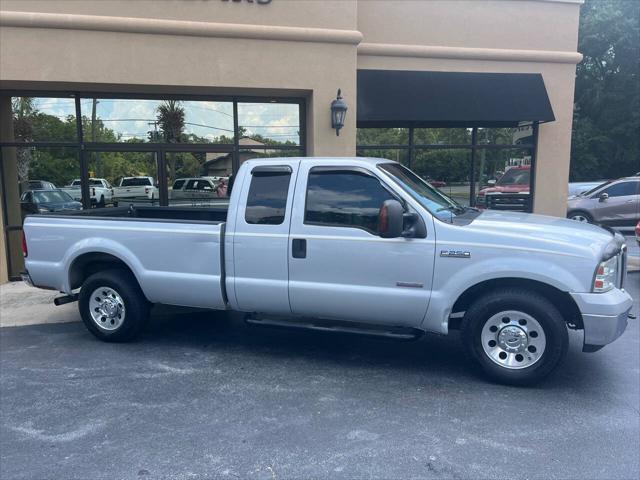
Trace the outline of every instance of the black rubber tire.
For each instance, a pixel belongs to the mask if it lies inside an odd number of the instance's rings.
[[[100,200],[98,203],[98,207],[100,208],[104,208],[105,206],[105,200],[103,195],[101,195]]]
[[[126,342],[135,339],[143,329],[149,317],[151,304],[148,302],[132,274],[124,270],[111,269],[95,273],[87,278],[83,284],[79,296],[79,310],[83,321],[88,330],[99,339],[106,342]],[[97,289],[104,286],[109,287],[116,291],[123,300],[126,314],[123,323],[118,329],[111,331],[102,330],[94,323],[89,310],[89,302],[91,294]]]
[[[488,293],[476,300],[466,311],[461,327],[462,338],[466,352],[479,365],[486,375],[497,382],[510,385],[532,385],[542,380],[561,364],[568,350],[568,332],[566,322],[556,307],[544,296],[534,291],[513,288],[497,290]],[[535,318],[543,328],[547,342],[545,350],[541,358],[531,366],[523,369],[508,369],[493,362],[485,353],[481,344],[481,333],[484,325],[494,314],[508,310],[517,310],[528,314]]]
[[[592,224],[594,221],[592,215],[585,211],[579,210],[574,210],[567,213],[567,217],[569,220],[573,216],[577,214],[584,216],[587,220],[588,223]]]

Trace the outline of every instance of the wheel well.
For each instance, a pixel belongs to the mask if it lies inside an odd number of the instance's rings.
[[[110,254],[96,252],[81,255],[73,261],[69,271],[69,278],[71,290],[81,287],[85,280],[91,275],[100,271],[116,269],[128,271],[134,279],[135,276],[127,264],[117,257]]]
[[[556,306],[571,329],[583,329],[582,317],[578,307],[572,297],[566,292],[564,292],[548,284],[534,280],[518,278],[502,278],[485,281],[477,284],[469,288],[459,296],[452,309],[452,314],[465,312],[474,300],[491,291],[507,287],[511,288],[518,287],[528,290],[532,290],[544,296]],[[459,329],[462,320],[462,316],[457,316],[449,320],[449,329]]]

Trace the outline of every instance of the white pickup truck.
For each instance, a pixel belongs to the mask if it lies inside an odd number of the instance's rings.
[[[124,177],[120,179],[118,186],[113,189],[113,193],[115,198],[121,201],[128,200],[151,200],[151,203],[159,198],[159,192],[153,178],[149,176],[137,176],[135,177]]]
[[[416,338],[427,332],[442,334],[458,329],[467,351],[489,376],[501,382],[519,384],[533,383],[549,374],[562,360],[568,348],[568,328],[584,330],[584,351],[595,351],[619,337],[625,329],[633,300],[625,289],[626,248],[622,236],[601,228],[564,219],[522,213],[487,211],[463,208],[401,165],[384,159],[349,158],[276,158],[245,161],[239,170],[228,206],[207,209],[160,207],[93,209],[75,214],[28,216],[24,224],[25,280],[41,288],[55,289],[67,294],[57,304],[77,300],[86,328],[105,342],[132,340],[143,328],[152,304],[159,303],[245,312],[248,323],[361,333],[400,339]]]
[[[108,203],[112,203],[114,195],[113,189],[106,179],[98,178],[89,178],[89,192],[92,205],[103,207]],[[82,201],[81,184],[81,179],[76,179],[68,186],[61,189],[69,194],[75,201]]]

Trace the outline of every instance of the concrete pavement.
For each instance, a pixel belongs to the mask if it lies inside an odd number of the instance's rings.
[[[512,388],[489,383],[468,365],[455,336],[400,343],[351,336],[248,327],[237,319],[209,312],[156,311],[141,341],[131,344],[106,344],[95,340],[79,322],[0,329],[0,477],[7,480],[30,479],[248,478],[252,479],[311,478],[496,478],[539,479],[556,478],[637,479],[640,473],[640,333],[636,319],[617,342],[592,355],[580,352],[582,334],[571,331],[571,347],[566,362],[551,378],[535,388]],[[640,275],[630,275],[629,290],[640,293]]]

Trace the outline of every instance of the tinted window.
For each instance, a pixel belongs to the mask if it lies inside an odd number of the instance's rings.
[[[630,182],[622,182],[611,186],[603,191],[602,193],[607,193],[610,197],[614,197],[634,195],[638,194],[638,186],[640,186],[640,182],[628,181]]]
[[[245,216],[246,222],[250,224],[263,224],[278,225],[283,223],[284,219],[291,173],[289,172],[257,172],[253,174],[249,191]]]
[[[173,189],[181,189],[185,182],[185,180],[178,180],[174,182]]]
[[[138,177],[134,178],[126,178],[122,180],[121,186],[125,187],[126,186],[150,186],[151,184],[150,179],[145,177]]]
[[[509,170],[498,180],[497,185],[530,185],[530,169],[522,169],[514,168]]]
[[[382,186],[377,178],[353,171],[316,171],[312,169],[309,176],[305,212],[305,223],[310,224],[362,228],[374,234],[378,234],[378,217],[380,208],[385,200],[394,199],[388,191]]]
[[[189,180],[186,185],[184,189],[191,190],[195,189],[196,180]]]
[[[92,186],[104,187],[103,186],[103,184],[101,180],[94,179],[90,179],[89,181],[89,185]],[[74,185],[76,185],[76,182],[74,182]],[[79,181],[78,184],[79,185],[80,185]]]

